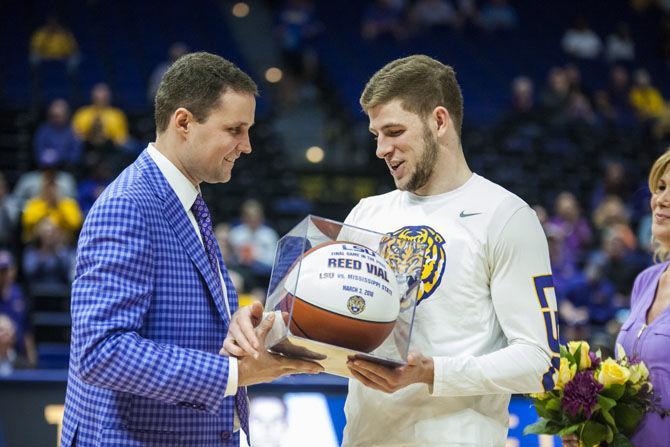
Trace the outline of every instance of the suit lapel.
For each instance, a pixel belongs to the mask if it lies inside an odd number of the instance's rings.
[[[221,282],[215,277],[208,261],[206,252],[181,203],[163,175],[146,150],[137,159],[138,167],[147,177],[157,195],[163,200],[165,217],[169,225],[175,233],[177,238],[203,278],[213,298],[214,303],[224,321],[228,321],[229,317],[226,307]]]

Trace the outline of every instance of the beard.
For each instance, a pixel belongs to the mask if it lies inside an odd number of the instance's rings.
[[[439,147],[428,126],[424,123],[423,134],[423,150],[418,160],[414,171],[405,185],[397,185],[398,189],[411,192],[413,193],[427,184],[432,175],[439,151]]]

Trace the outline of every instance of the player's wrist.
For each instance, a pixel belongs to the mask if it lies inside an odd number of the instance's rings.
[[[434,382],[434,362],[432,357],[427,357],[423,362],[423,373],[421,379],[422,382],[432,387]]]

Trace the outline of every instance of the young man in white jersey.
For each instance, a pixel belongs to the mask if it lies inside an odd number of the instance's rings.
[[[554,387],[554,372],[559,366],[558,328],[556,322],[556,305],[546,240],[537,216],[522,199],[469,170],[460,141],[463,111],[461,91],[452,68],[426,56],[413,56],[390,62],[372,77],[359,100],[370,120],[370,131],[377,137],[377,156],[386,162],[397,188],[394,192],[361,200],[345,220],[349,224],[410,239],[417,238],[428,243],[406,367],[390,368],[361,360],[350,361],[348,365],[355,379],[350,381],[345,410],[347,418],[343,446],[504,446],[508,427],[508,404],[512,393],[537,392]],[[228,340],[224,346],[235,351],[248,342],[241,333],[251,334],[250,318],[240,318],[238,344]]]

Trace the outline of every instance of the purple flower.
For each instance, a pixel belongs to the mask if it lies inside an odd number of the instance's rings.
[[[590,419],[593,409],[597,402],[597,394],[604,387],[595,378],[592,371],[586,370],[577,373],[572,380],[565,385],[564,390],[564,396],[561,403],[562,408],[573,418],[577,417],[581,410],[586,419]]]
[[[589,352],[589,357],[591,361],[591,369],[595,369],[600,365],[601,361],[601,359],[597,357],[597,355],[593,352]]]

